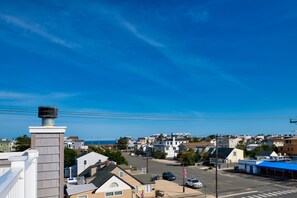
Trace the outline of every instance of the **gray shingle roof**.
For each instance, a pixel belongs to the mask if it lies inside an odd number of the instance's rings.
[[[275,151],[260,151],[256,153],[256,156],[269,156]]]
[[[132,175],[132,176],[143,184],[155,184],[155,181],[152,181],[152,175],[150,174],[139,174],[137,175]]]
[[[107,171],[100,171],[95,174],[95,178],[89,183],[91,183],[98,187],[100,187],[102,185],[112,177],[115,175]]]
[[[97,188],[94,184],[90,183],[91,184],[75,185],[69,185],[67,189],[66,190],[68,195],[71,195],[79,193],[88,191],[97,189]]]
[[[235,148],[218,148],[218,158],[223,159],[227,158],[233,150]],[[214,149],[210,156],[212,158],[216,157],[216,153],[215,149]]]
[[[78,175],[79,176],[84,176],[85,178],[90,177],[93,175],[90,175],[91,168],[98,167],[99,167],[105,164],[105,162],[101,162],[99,161],[93,165],[90,166]]]

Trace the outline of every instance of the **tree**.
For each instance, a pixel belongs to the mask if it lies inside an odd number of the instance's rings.
[[[128,141],[128,140],[129,139],[120,137],[117,142],[117,148],[121,150],[123,150],[127,149]]]
[[[156,159],[165,159],[167,154],[167,153],[157,150],[158,151],[152,151],[152,157]]]
[[[184,152],[180,152],[177,157],[181,162],[182,163],[186,166],[191,165],[195,165],[195,152],[191,147],[189,150]]]
[[[31,144],[31,138],[26,135],[21,136],[16,138],[16,143],[15,150],[18,152],[28,150],[26,149],[30,148]]]
[[[195,162],[201,162],[205,161],[209,159],[209,152],[201,152],[200,154],[195,156]]]
[[[200,142],[201,140],[201,138],[197,137],[191,137],[189,140],[189,142]]]
[[[123,155],[122,157],[122,153],[119,151],[106,150],[105,155],[109,157],[107,158],[111,161],[115,161],[118,164],[123,164],[128,165],[128,162]]]
[[[161,133],[156,139],[156,140],[161,141],[165,136]]]
[[[276,148],[272,147],[271,147],[267,145],[263,145],[261,146],[255,148],[255,149],[248,153],[249,155],[249,157],[254,158],[255,158],[257,153],[261,151],[272,151]]]
[[[64,150],[64,167],[67,167],[75,165],[75,162],[77,155],[76,151],[72,149],[65,147]]]
[[[104,150],[99,147],[91,146],[88,148],[88,152],[96,152],[103,155],[107,156],[110,161],[113,161],[117,163],[118,164],[126,164],[127,166],[128,162],[124,157],[120,151],[114,151],[109,149],[105,150]]]

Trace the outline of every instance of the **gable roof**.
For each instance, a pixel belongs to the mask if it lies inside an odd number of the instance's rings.
[[[223,159],[227,158],[234,149],[235,148],[218,148],[218,158]],[[216,153],[215,149],[214,149],[210,156],[212,158],[216,157]]]
[[[106,171],[100,171],[96,173],[95,176],[96,176],[90,183],[94,184],[96,187],[100,187],[102,185],[107,181],[113,176],[115,175],[111,173]]]
[[[88,191],[97,189],[97,187],[93,184],[86,184],[82,185],[75,185],[67,186],[67,187],[66,191],[68,195],[71,195],[79,193]]]
[[[89,152],[84,152],[79,155],[76,159],[78,159],[86,155],[90,155],[95,154],[98,156],[106,158],[108,158],[108,157],[99,153],[93,151],[91,152],[87,153]]]
[[[78,175],[79,176],[84,176],[85,178],[90,177],[92,176],[89,174],[92,168],[99,167],[102,165],[106,164],[106,162],[101,162],[99,161],[93,165],[91,165]]]
[[[117,178],[129,186],[133,189],[134,189],[134,187],[122,179],[120,178],[116,175],[107,171],[100,171],[96,173],[96,177],[89,183],[91,183],[97,187],[98,188],[100,187],[107,182],[110,178],[115,177]]]
[[[135,179],[139,181],[143,184],[155,184],[155,181],[152,181],[152,175],[150,174],[140,174],[136,175],[132,175]]]
[[[256,153],[256,156],[269,156],[275,151],[260,151]]]

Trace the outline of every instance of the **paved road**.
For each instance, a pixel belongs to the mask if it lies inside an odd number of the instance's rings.
[[[279,181],[268,178],[264,178],[259,176],[249,175],[237,173],[230,171],[219,170],[218,179],[218,194],[220,198],[228,197],[229,198],[256,198],[273,196],[276,197],[297,198],[297,191],[293,191],[297,188],[297,182]],[[206,191],[206,194],[211,195],[215,195],[215,170],[203,170],[202,167],[196,166],[194,167],[187,167],[188,177],[194,177],[199,178],[206,187],[205,189],[200,189],[201,193],[202,192]],[[183,169],[181,165],[169,163],[167,162],[169,161],[161,162],[149,159],[149,173],[161,175],[163,171],[169,171],[176,175],[177,178],[175,182],[181,185],[184,183],[182,177],[183,173]],[[128,155],[124,154],[130,165],[137,167],[139,169],[146,166],[147,161],[146,158],[138,157],[132,157]]]

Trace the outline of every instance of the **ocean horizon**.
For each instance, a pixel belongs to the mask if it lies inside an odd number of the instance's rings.
[[[86,145],[109,145],[116,144],[116,141],[114,140],[88,140],[83,143]]]

